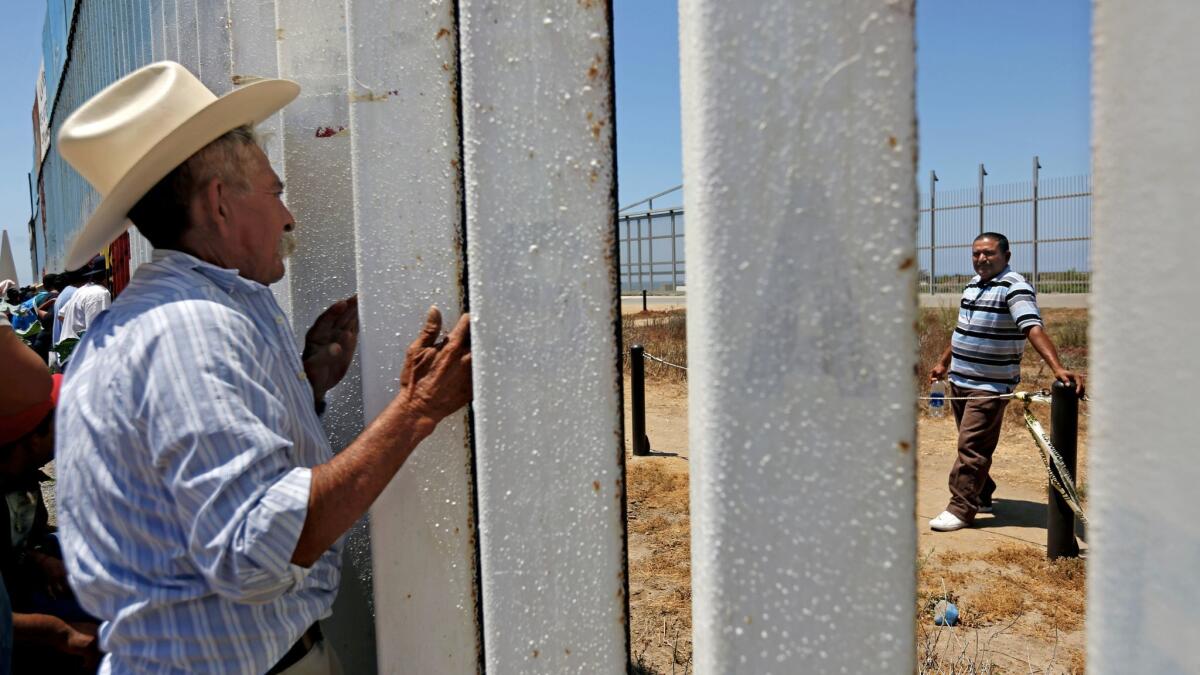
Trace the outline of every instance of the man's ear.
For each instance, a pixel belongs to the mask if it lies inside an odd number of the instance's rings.
[[[192,203],[192,223],[197,224],[203,224],[222,234],[228,223],[229,206],[227,202],[230,192],[228,188],[219,177],[214,177],[205,183],[201,190],[196,193]]]

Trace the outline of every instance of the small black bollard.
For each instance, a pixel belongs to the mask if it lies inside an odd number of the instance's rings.
[[[642,345],[636,344],[630,347],[632,428],[631,435],[632,454],[636,456],[646,456],[650,454],[650,443],[646,435],[645,404],[644,349]]]
[[[1078,417],[1079,399],[1073,384],[1066,384],[1056,381],[1051,388],[1051,443],[1061,456],[1073,478],[1076,476]],[[1075,515],[1066,501],[1052,485],[1048,485],[1049,497],[1047,516],[1047,554],[1049,559],[1080,556],[1075,533]]]
[[[642,291],[642,296],[643,312],[648,311],[647,298],[647,292],[644,288]]]

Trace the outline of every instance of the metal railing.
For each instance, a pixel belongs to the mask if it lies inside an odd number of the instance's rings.
[[[937,190],[937,172],[930,171],[928,192],[922,193],[920,199],[918,238],[918,259],[920,267],[920,292],[958,294],[974,274],[970,257],[971,244],[978,234],[985,231],[1000,232],[1009,238],[1012,254],[1011,267],[1026,277],[1041,293],[1090,293],[1091,175],[1072,176],[1039,180],[1040,162],[1033,157],[1031,181],[987,186],[985,182],[987,174],[984,165],[979,164],[979,187],[944,191]]]
[[[930,173],[930,189],[920,195],[918,236],[919,288],[920,293],[958,294],[974,274],[969,253],[976,235],[987,230],[1003,233],[1010,239],[1013,269],[1026,277],[1042,293],[1088,293],[1091,289],[1090,251],[1091,239],[1091,175],[1041,179],[1039,158],[1034,157],[1031,181],[986,186],[986,168],[980,164],[978,187],[938,191],[936,172]],[[680,190],[679,186],[623,207],[618,213],[621,287],[623,292],[670,292],[686,285],[684,210],[681,206],[655,209],[653,201]],[[631,213],[631,209],[644,205],[646,209]]]

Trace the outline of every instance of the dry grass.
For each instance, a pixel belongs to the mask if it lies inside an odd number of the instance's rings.
[[[958,552],[945,552],[920,561],[918,580],[918,641],[924,668],[920,672],[941,673],[993,673],[995,655],[989,645],[992,635],[1006,633],[1056,641],[1060,632],[1073,632],[1082,628],[1085,615],[1085,562],[1081,559],[1047,560],[1043,550],[1031,546],[1004,545],[980,555],[970,557]],[[969,632],[976,631],[974,647],[970,648],[970,640],[951,646],[941,643],[943,630],[929,627],[933,608],[942,598],[954,602],[960,610],[960,626]],[[1050,663],[1038,666],[1037,672],[1082,672],[1083,656],[1080,651],[1056,648]],[[979,637],[982,630],[1000,628],[987,631],[987,639]]]
[[[652,459],[638,459],[627,462],[628,506],[628,529],[631,549],[645,549],[645,555],[630,563],[631,586],[636,589],[631,600],[631,638],[636,673],[690,673],[692,658],[690,568],[690,525],[687,474],[668,471]]]
[[[647,353],[680,366],[687,367],[686,310],[649,311],[622,316],[623,344],[627,355],[630,347],[635,344],[641,344]],[[665,380],[682,381],[686,380],[686,371],[664,365],[647,359],[645,370],[647,380]],[[625,363],[625,372],[628,373],[628,359]]]

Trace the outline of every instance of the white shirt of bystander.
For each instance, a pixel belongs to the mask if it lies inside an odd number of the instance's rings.
[[[78,289],[67,304],[62,309],[62,327],[59,336],[59,341],[71,338],[79,338],[88,328],[99,314],[111,305],[111,295],[105,287],[94,283],[90,283]]]

